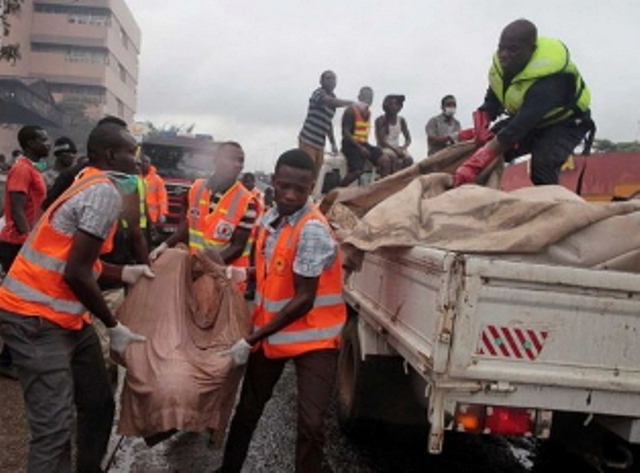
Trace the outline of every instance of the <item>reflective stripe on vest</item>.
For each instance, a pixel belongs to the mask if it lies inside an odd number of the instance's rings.
[[[236,182],[220,199],[213,211],[209,213],[211,191],[207,187],[205,181],[201,179],[195,182],[189,196],[189,212],[187,217],[189,225],[189,243],[190,251],[194,252],[207,247],[214,247],[219,251],[223,251],[228,248],[235,229],[243,217],[249,201],[253,197],[240,182]],[[231,263],[236,266],[248,267],[248,256],[250,249],[248,242],[242,255]],[[205,218],[217,212],[221,218],[214,219],[210,228],[205,228]],[[223,221],[222,217],[226,217]]]
[[[261,304],[267,312],[278,312],[284,308],[293,298],[289,298],[278,300],[272,300],[264,298],[260,292],[256,291],[255,297],[254,301],[256,305]],[[314,301],[313,308],[325,307],[343,303],[344,299],[342,293],[338,294],[331,294],[316,296]]]
[[[146,192],[146,187],[142,178],[138,177],[137,182],[137,192],[139,205],[139,209],[140,221],[139,225],[141,229],[147,229]],[[125,229],[129,227],[127,219],[121,217],[120,221],[121,227]]]
[[[574,78],[575,90],[572,102],[564,106],[554,108],[545,115],[538,127],[562,121],[578,113],[585,112],[590,107],[590,93],[576,66],[570,59],[569,53],[566,47],[561,41],[551,38],[539,37],[536,44],[536,49],[524,69],[517,74],[504,90],[504,74],[496,52],[493,58],[493,62],[489,74],[489,81],[490,87],[508,114],[513,116],[519,111],[523,104],[528,91],[539,79],[557,74],[571,74]]]
[[[106,174],[96,168],[86,168],[71,186],[52,204],[38,221],[16,258],[0,289],[0,305],[4,310],[27,316],[38,315],[63,327],[74,330],[80,329],[86,323],[90,323],[87,310],[64,280],[67,259],[73,244],[74,236],[61,233],[51,225],[51,217],[58,208],[70,199],[93,185],[100,183],[111,183]],[[115,229],[115,223],[100,249],[100,254],[104,254],[112,250],[112,239]],[[92,267],[93,277],[98,278],[101,268],[101,262],[97,258]]]
[[[360,143],[364,143],[368,141],[369,132],[370,128],[370,118],[364,118],[362,113],[358,107],[353,107],[354,115],[354,131],[353,136],[356,141]]]
[[[147,221],[146,198],[146,185],[143,179],[139,176],[137,180],[137,187],[139,200],[140,222],[140,229],[147,229]]]
[[[8,274],[3,281],[3,287],[15,294],[26,301],[30,302],[34,302],[46,305],[57,311],[80,316],[88,311],[80,301],[70,301],[59,299],[53,299],[48,295],[41,292],[15,279]]]
[[[339,251],[330,267],[325,269],[319,277],[317,290],[313,305],[309,312],[276,333],[265,338],[260,343],[265,354],[269,358],[294,357],[312,350],[334,349],[338,347],[341,331],[346,320],[346,309],[342,293],[342,280],[341,259]],[[308,211],[293,225],[285,221],[277,238],[270,261],[266,260],[264,253],[268,229],[261,227],[258,236],[255,255],[256,261],[257,288],[254,307],[253,326],[256,331],[271,322],[292,299],[295,295],[293,264],[300,235],[306,222],[312,219],[320,221],[331,231],[325,218],[315,206],[309,206]]]
[[[38,252],[30,245],[24,247],[21,252],[21,256],[27,261],[35,264],[47,270],[63,275],[66,267],[66,261]],[[101,273],[93,269],[93,276],[97,279]]]
[[[295,331],[280,331],[267,337],[269,344],[276,345],[281,345],[304,342],[311,342],[319,340],[332,339],[337,338],[341,333],[345,324],[341,323],[330,327],[310,329]],[[254,331],[260,328],[254,325]]]

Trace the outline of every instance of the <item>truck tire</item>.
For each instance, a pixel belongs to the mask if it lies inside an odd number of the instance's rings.
[[[337,407],[338,421],[341,428],[349,437],[356,439],[362,437],[365,430],[364,422],[361,418],[361,397],[363,383],[362,376],[362,363],[358,333],[358,321],[357,316],[350,316],[343,331],[337,370]]]

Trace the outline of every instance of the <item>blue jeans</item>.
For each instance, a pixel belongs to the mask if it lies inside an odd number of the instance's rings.
[[[107,447],[114,417],[114,403],[98,339],[92,325],[86,325],[80,330],[68,330],[40,317],[19,315],[0,310],[0,333],[11,351],[14,364],[17,368],[24,395],[31,435],[27,472],[31,473],[50,472],[69,472],[71,468],[71,437],[73,429],[74,405],[77,412],[77,472],[100,472],[100,463]]]

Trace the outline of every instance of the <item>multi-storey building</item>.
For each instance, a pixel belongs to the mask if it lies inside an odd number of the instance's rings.
[[[11,25],[10,36],[4,39],[6,43],[19,43],[22,58],[14,63],[0,62],[0,79],[18,79],[26,83],[33,83],[34,79],[44,80],[55,101],[71,97],[84,99],[93,106],[88,111],[97,118],[106,114],[118,116],[131,123],[136,109],[139,52],[141,35],[139,27],[124,0],[26,0],[17,16],[10,18]]]

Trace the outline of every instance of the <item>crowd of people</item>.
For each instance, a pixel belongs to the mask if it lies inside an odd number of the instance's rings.
[[[306,118],[299,135],[299,148],[288,150],[277,159],[270,189],[261,194],[252,173],[242,173],[246,156],[240,142],[221,142],[212,157],[214,171],[209,177],[196,180],[187,194],[186,213],[176,232],[156,247],[152,229],[165,221],[168,212],[166,188],[148,157],[140,155],[125,122],[112,116],[101,120],[87,138],[87,156],[76,157],[77,147],[69,138],[61,138],[54,144],[55,164],[45,171],[39,165],[50,153],[49,135],[40,127],[24,126],[17,135],[21,150],[7,177],[4,208],[6,223],[0,234],[0,262],[6,274],[0,290],[0,332],[5,344],[2,364],[14,367],[22,385],[31,433],[27,472],[70,471],[72,434],[75,416],[78,471],[99,472],[114,418],[112,352],[123,356],[129,344],[146,340],[117,321],[114,315],[127,287],[142,278],[153,278],[152,265],[169,248],[184,242],[192,253],[213,247],[219,263],[229,267],[231,276],[253,301],[253,332],[219,354],[246,368],[239,401],[230,426],[221,472],[240,472],[253,432],[287,361],[292,360],[296,368],[298,417],[295,466],[300,473],[323,470],[324,418],[334,384],[340,336],[348,314],[342,298],[342,272],[340,248],[328,223],[311,197],[323,161],[327,138],[333,153],[339,152],[331,123],[337,108],[343,108],[341,149],[349,169],[340,184],[345,187],[360,178],[369,164],[383,177],[411,165],[409,127],[400,113],[406,97],[387,94],[382,103],[384,114],[374,120],[376,145],[369,144],[373,90],[363,86],[355,102],[335,97],[336,73],[326,70],[310,99]],[[593,128],[589,113],[589,93],[562,42],[537,36],[534,24],[520,19],[504,28],[490,74],[490,85],[484,103],[474,115],[474,128],[462,129],[455,117],[456,100],[449,94],[441,100],[442,112],[425,125],[430,154],[458,141],[475,140],[479,150],[458,169],[453,180],[455,186],[473,182],[480,171],[502,156],[531,152],[533,184],[556,184],[560,167],[575,145]],[[508,119],[491,128],[491,124],[506,110]]]

